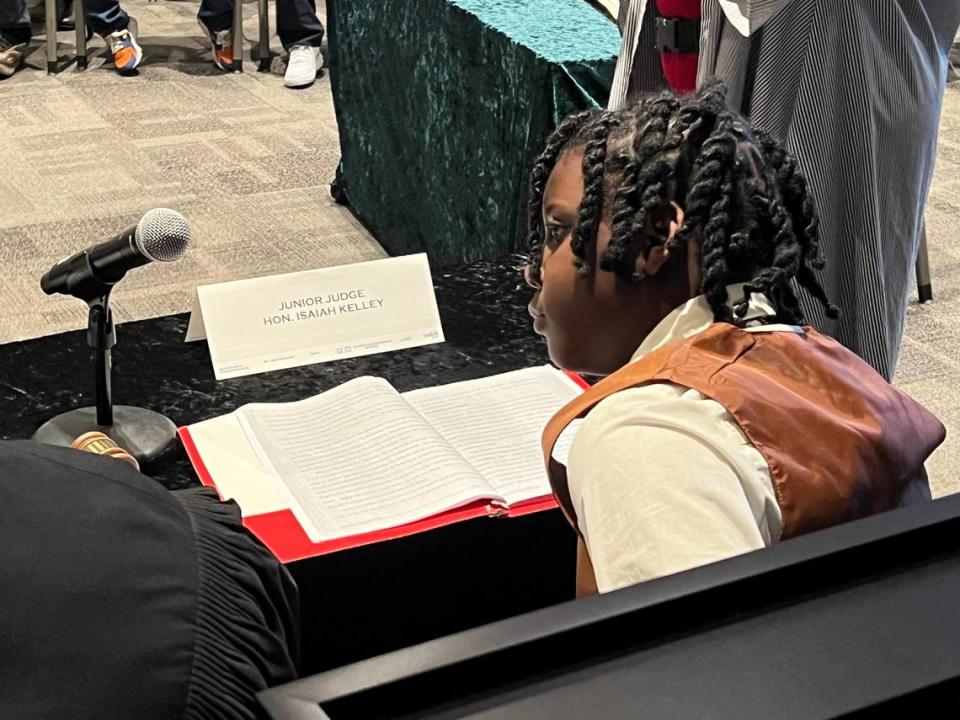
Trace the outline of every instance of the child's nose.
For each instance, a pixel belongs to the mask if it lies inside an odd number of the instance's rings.
[[[533,266],[529,264],[525,264],[523,268],[523,276],[524,280],[529,287],[539,290],[542,285],[542,268],[535,271],[533,270]]]

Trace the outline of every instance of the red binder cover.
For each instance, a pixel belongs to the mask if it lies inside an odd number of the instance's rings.
[[[517,517],[558,507],[553,495],[540,498],[534,498],[505,509],[494,506],[482,500],[410,523],[352,536],[315,543],[308,537],[290,509],[243,517],[243,523],[281,562],[286,563],[379,542],[400,538],[479,517]],[[177,433],[201,483],[205,486],[218,489],[194,443],[188,427],[179,427]],[[588,389],[589,385],[577,374],[567,373],[581,388]]]

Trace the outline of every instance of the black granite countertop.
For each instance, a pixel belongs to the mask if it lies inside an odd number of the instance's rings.
[[[446,343],[218,381],[214,377],[206,342],[183,343],[189,315],[184,314],[118,325],[118,343],[114,350],[114,403],[146,407],[164,413],[180,426],[232,411],[248,402],[282,402],[302,399],[361,375],[383,376],[400,391],[489,375],[547,362],[545,345],[532,331],[526,307],[530,294],[521,277],[522,256],[511,255],[433,272]],[[0,439],[29,438],[42,423],[58,413],[93,404],[93,364],[84,329],[0,346],[0,402],[5,410],[0,421]],[[150,473],[171,490],[188,487],[198,482],[184,453],[179,446],[170,459]]]

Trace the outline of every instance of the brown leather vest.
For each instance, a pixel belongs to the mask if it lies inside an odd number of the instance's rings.
[[[835,341],[805,327],[805,334],[786,331],[749,332],[726,323],[717,323],[697,335],[662,347],[607,377],[559,411],[548,424],[543,435],[543,450],[554,495],[575,529],[577,525],[566,479],[566,469],[552,458],[552,450],[563,429],[574,419],[585,416],[600,400],[620,390],[652,382],[670,382],[699,391],[727,409],[751,443],[766,458],[782,517],[782,538],[787,538],[896,507],[906,486],[916,477],[924,461],[946,436],[944,427],[934,415],[889,384],[861,359]]]

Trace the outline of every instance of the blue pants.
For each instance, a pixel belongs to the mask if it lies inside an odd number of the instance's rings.
[[[120,7],[118,0],[84,0],[86,22],[93,32],[100,35],[107,35],[113,32],[127,28],[129,20],[128,14]]]
[[[126,28],[130,19],[120,6],[118,0],[84,0],[85,14],[89,26],[96,34],[105,35]],[[0,28],[7,30],[14,30],[19,34],[26,32],[26,40],[29,40],[30,18],[26,0],[0,0]]]
[[[0,29],[15,42],[28,42],[30,38],[30,18],[26,0],[0,0]]]
[[[277,33],[284,48],[288,50],[295,45],[308,45],[319,47],[324,33],[324,28],[317,16],[314,0],[277,0],[276,16],[277,20]],[[232,25],[234,0],[202,0],[198,17],[211,31],[216,32],[230,29]]]

